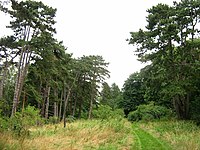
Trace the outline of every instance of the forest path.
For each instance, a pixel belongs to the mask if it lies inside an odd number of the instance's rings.
[[[133,127],[133,132],[135,136],[136,140],[136,146],[138,150],[171,150],[170,146],[165,143],[159,139],[155,137],[138,126],[139,125],[133,124],[132,129]]]

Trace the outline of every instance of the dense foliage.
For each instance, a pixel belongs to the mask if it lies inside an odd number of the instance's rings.
[[[147,19],[147,25],[145,29],[141,29],[137,32],[131,32],[131,38],[128,40],[130,44],[137,46],[135,53],[141,62],[148,62],[147,66],[140,71],[140,79],[145,90],[144,89],[143,97],[139,98],[141,102],[144,98],[145,102],[153,101],[157,104],[173,109],[179,119],[183,119],[198,118],[199,114],[200,78],[200,42],[199,35],[200,13],[200,2],[197,0],[183,0],[180,2],[174,2],[172,6],[164,4],[159,4],[147,10],[148,14]],[[135,93],[141,91],[140,88],[134,92],[127,89],[127,85],[125,83],[125,93]],[[131,85],[133,90],[137,82],[133,81]],[[137,96],[135,98],[134,103],[138,102]],[[132,97],[128,97],[130,102]],[[131,76],[127,81],[131,80]]]
[[[93,108],[98,104],[99,90],[105,79],[109,77],[109,72],[107,69],[108,63],[104,60],[102,56],[95,55],[83,56],[79,58],[73,58],[73,55],[67,52],[67,48],[63,44],[63,43],[54,38],[56,31],[54,27],[55,23],[56,9],[53,8],[46,5],[41,2],[33,1],[19,1],[11,0],[10,3],[11,7],[5,3],[0,3],[0,10],[8,16],[10,16],[11,22],[7,27],[13,31],[13,35],[6,36],[6,35],[0,38],[0,105],[0,112],[1,116],[14,118],[18,117],[22,118],[21,114],[24,110],[29,109],[29,105],[38,109],[41,116],[46,119],[50,119],[49,122],[55,122],[64,119],[64,126],[66,126],[66,117],[69,116],[80,118],[82,113],[86,113],[89,119],[92,117]]]
[[[111,110],[114,110],[120,108],[121,102],[123,102],[122,92],[121,91],[118,86],[114,83],[110,86],[105,82],[104,84],[103,82],[102,90],[100,94],[100,104],[107,105],[113,109]]]
[[[129,113],[128,116],[128,120],[131,121],[138,121],[142,120],[146,121],[150,121],[158,119],[162,119],[164,118],[166,119],[172,117],[172,112],[170,110],[163,106],[154,105],[154,103],[150,102],[152,103],[145,105],[147,104],[139,105],[136,110]]]
[[[127,80],[125,82],[123,88],[123,101],[122,101],[120,106],[124,109],[125,114],[128,115],[128,113],[137,109],[137,105],[138,106],[145,103],[144,96],[144,85],[140,74],[138,73],[133,73],[135,74],[131,74]]]

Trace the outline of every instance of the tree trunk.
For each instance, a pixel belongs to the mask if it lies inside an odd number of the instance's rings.
[[[22,112],[23,112],[25,107],[26,95],[25,90],[24,92],[23,99],[22,108]]]
[[[71,92],[71,89],[68,89],[68,93],[66,99],[64,101],[64,106],[63,115],[64,125],[64,129],[66,126],[66,112],[67,106]]]
[[[177,115],[178,119],[181,119],[180,109],[179,104],[179,100],[178,96],[175,96],[173,99],[173,104]]]
[[[22,79],[21,78],[21,68],[20,70],[21,59],[20,61],[18,71],[18,72],[15,83],[15,88],[13,102],[12,112],[11,116],[13,116],[16,112],[18,100],[19,96],[17,95],[19,95],[20,83]],[[22,60],[22,55],[21,58]]]
[[[58,107],[57,103],[58,97],[58,90],[56,86],[54,89],[54,95],[55,99],[54,102],[55,100],[54,105],[54,117],[58,117]]]
[[[12,112],[11,116],[12,116],[16,113],[17,109],[17,104],[18,106],[20,96],[19,95],[20,88],[22,81],[21,73],[20,72],[18,76],[20,77],[16,77],[19,79],[16,80],[15,87],[14,95],[13,102]]]
[[[73,111],[72,116],[75,116],[76,110],[77,101],[77,97],[76,96],[74,103]]]
[[[91,119],[92,115],[93,106],[93,102],[96,94],[96,87],[95,89],[96,85],[96,77],[94,74],[91,87],[92,88],[91,91],[91,96],[90,105],[88,119]]]
[[[176,96],[175,96],[173,101],[175,110],[176,110],[176,112],[178,119],[182,119],[186,120],[184,119],[189,119],[189,95],[185,96],[178,95]]]
[[[18,104],[19,102],[20,97],[23,86],[24,80],[26,76],[28,68],[30,62],[31,54],[32,54],[30,50],[30,47],[28,45],[24,45],[21,50],[20,57],[18,64],[18,71],[15,83],[15,89],[14,93],[13,104],[11,116],[12,116],[16,113]],[[30,30],[30,26],[26,26],[24,30],[24,33],[22,38],[24,41],[28,41],[29,40]]]
[[[92,97],[90,101],[90,105],[89,112],[88,119],[91,119],[92,115],[93,103],[93,99]]]
[[[82,106],[82,97],[79,102],[79,107],[78,118],[80,119],[81,118]]]
[[[58,117],[57,114],[57,104],[58,103],[54,102],[54,117]]]
[[[46,102],[45,115],[46,120],[48,117],[49,104],[49,100],[50,90],[50,85],[48,88],[47,98]]]
[[[82,108],[83,102],[83,98],[84,97],[80,96],[79,101],[79,108],[78,112],[79,110],[78,115],[79,120],[81,118]],[[81,95],[85,92],[85,88],[81,83],[82,87],[82,94]],[[84,83],[86,79],[86,78],[85,74],[83,77],[83,81],[82,82]]]
[[[54,117],[58,118],[58,106],[57,102],[54,102]]]
[[[62,89],[60,101],[59,114],[58,119],[59,117],[59,121],[61,121],[62,106],[63,96],[63,91]]]
[[[41,114],[44,118],[45,116],[45,106],[47,98],[47,93],[48,93],[47,89],[48,91],[47,87],[48,86],[46,86],[43,91],[43,98],[42,107]]]
[[[62,119],[64,119],[64,109],[66,113],[66,108],[65,107],[66,103],[65,105],[66,102],[65,102],[67,98],[67,92],[66,94],[67,90],[66,92],[66,86],[64,86],[64,94],[63,92],[64,96],[63,94],[64,98],[63,96],[64,100],[63,98],[64,102],[63,112]]]
[[[43,101],[41,111],[41,116],[43,116],[44,118],[45,114],[45,108],[46,98],[43,98]]]
[[[2,79],[0,81],[0,101],[3,97],[3,95],[4,83],[5,82],[7,75],[8,67],[8,63],[6,60],[5,65],[5,66],[3,70]],[[1,76],[1,75],[0,74],[0,76]]]
[[[69,114],[72,115],[73,113],[73,103],[72,99],[70,99],[69,106]]]
[[[13,102],[12,112],[11,116],[12,116],[16,113],[18,104],[19,104],[19,100],[21,95],[22,90],[25,78],[27,73],[30,60],[31,54],[28,49],[27,46],[24,46],[21,53],[20,60],[18,64],[19,65],[18,69],[18,73],[16,78],[15,87]]]
[[[2,76],[2,79],[0,81],[0,101],[3,97],[3,92],[4,84],[5,78],[4,80]]]
[[[22,75],[21,79],[22,77],[20,85],[19,94],[18,93],[19,96],[18,101],[21,95],[24,83],[28,70],[30,58],[32,53],[31,52],[29,53],[27,49],[25,56],[24,65],[22,73]]]

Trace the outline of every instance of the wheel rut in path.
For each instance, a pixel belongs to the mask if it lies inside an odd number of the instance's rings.
[[[137,125],[133,125],[133,132],[136,138],[136,146],[138,150],[171,150],[170,146],[165,143],[159,139],[155,137],[149,133],[142,129]]]

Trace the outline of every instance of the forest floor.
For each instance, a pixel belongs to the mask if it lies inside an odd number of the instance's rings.
[[[114,119],[112,120],[78,120],[72,123],[68,123],[66,128],[63,128],[63,124],[47,125],[39,127],[34,127],[29,130],[29,135],[26,137],[21,137],[15,138],[12,134],[6,133],[0,133],[0,149],[5,150],[172,150],[196,150],[200,149],[200,128],[191,122],[171,120],[173,121],[165,121],[143,122],[131,123],[124,119]]]

